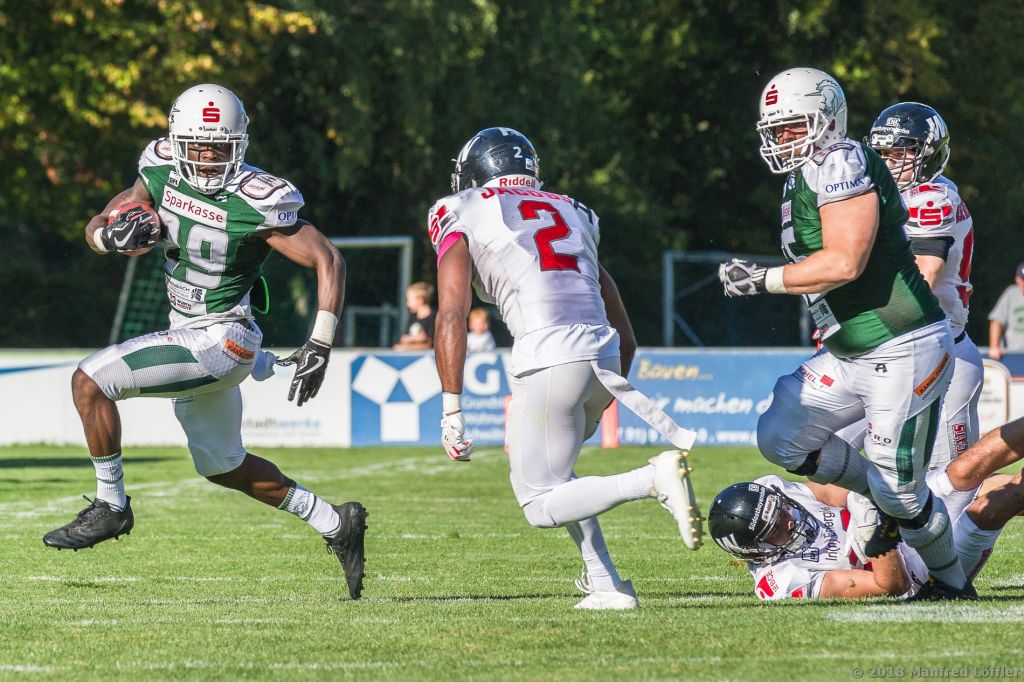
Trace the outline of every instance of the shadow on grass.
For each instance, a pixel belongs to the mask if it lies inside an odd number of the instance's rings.
[[[0,459],[0,469],[15,468],[69,468],[88,467],[92,465],[86,455],[79,458],[49,458],[45,457],[35,458],[22,458]],[[170,457],[134,457],[123,459],[126,464],[152,463],[172,460],[178,458]]]

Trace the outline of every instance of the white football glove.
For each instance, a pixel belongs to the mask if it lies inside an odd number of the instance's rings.
[[[453,412],[442,416],[441,425],[442,435],[441,433],[442,447],[451,460],[468,462],[473,451],[473,441],[465,439],[465,421],[462,411]]]
[[[765,281],[767,269],[753,262],[734,258],[730,261],[720,264],[718,275],[724,287],[724,294],[728,297],[748,296],[767,293]]]
[[[863,564],[870,563],[871,559],[866,553],[865,546],[871,538],[880,522],[880,513],[873,501],[863,495],[852,491],[848,493],[847,504],[854,527],[849,534],[851,548]]]

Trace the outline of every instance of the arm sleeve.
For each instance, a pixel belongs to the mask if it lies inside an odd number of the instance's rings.
[[[935,256],[940,258],[945,261],[952,246],[955,242],[954,237],[940,237],[936,238],[916,237],[911,237],[911,250],[915,256]]]
[[[277,198],[277,202],[268,210],[264,214],[264,222],[259,229],[268,229],[293,226],[298,220],[298,212],[304,204],[304,199],[300,191],[292,186],[287,191],[283,191]]]

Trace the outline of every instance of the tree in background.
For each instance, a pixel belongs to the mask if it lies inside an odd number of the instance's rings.
[[[142,145],[165,130],[167,106],[182,89],[199,81],[223,81],[246,102],[251,119],[249,161],[292,179],[308,197],[307,217],[329,235],[411,234],[421,241],[419,275],[431,280],[434,268],[423,225],[426,208],[447,190],[452,157],[469,134],[489,125],[510,125],[528,134],[537,146],[548,188],[578,196],[602,215],[602,257],[620,282],[642,344],[660,339],[660,252],[671,247],[777,253],[777,204],[782,180],[767,173],[757,154],[756,100],[766,77],[789,65],[813,65],[835,74],[848,91],[851,136],[861,136],[881,109],[900,99],[921,99],[941,110],[953,133],[952,172],[973,212],[978,230],[974,335],[1014,264],[1024,258],[1014,222],[1024,186],[1019,164],[1024,102],[1020,96],[1022,2],[935,2],[926,7],[872,0],[774,0],[762,3],[647,0],[642,2],[450,0],[304,1],[241,5],[235,2],[65,0],[51,3],[0,2],[0,155],[8,172],[0,203],[0,227],[9,238],[0,256],[0,288],[20,292],[0,335],[0,346],[97,346],[105,341],[126,259],[92,257],[79,236],[83,223],[131,179]],[[275,316],[294,328],[302,305],[302,276],[296,273],[275,301]],[[350,300],[363,300],[390,284],[391,272],[350,281]],[[297,342],[282,328],[268,337],[275,345]]]

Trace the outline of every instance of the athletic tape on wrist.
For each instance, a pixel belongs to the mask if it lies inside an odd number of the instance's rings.
[[[442,396],[443,413],[446,415],[461,411],[461,394],[444,392],[443,391]]]
[[[333,344],[338,323],[338,317],[329,311],[319,310],[317,314],[315,323],[310,338],[329,346]]]
[[[109,249],[105,247],[102,241],[102,234],[103,228],[99,228],[94,230],[90,238],[91,241],[101,254],[105,254],[109,252]]]
[[[779,266],[767,269],[765,277],[765,283],[766,291],[771,294],[785,294],[787,291],[783,282],[783,276],[784,266]]]

